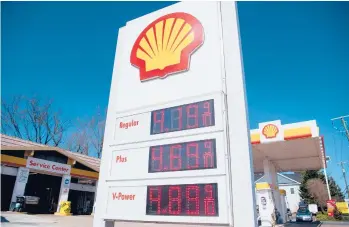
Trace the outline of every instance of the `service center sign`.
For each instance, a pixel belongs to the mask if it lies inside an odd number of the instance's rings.
[[[59,163],[31,157],[28,157],[26,167],[31,169],[48,172],[65,175],[69,175],[71,171],[71,166],[66,164]]]

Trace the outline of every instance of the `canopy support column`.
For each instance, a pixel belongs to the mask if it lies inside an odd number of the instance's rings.
[[[15,183],[12,195],[10,207],[9,209],[11,210],[15,207],[16,201],[17,196],[24,196],[26,186],[29,176],[29,169],[24,167],[19,167],[17,174]]]
[[[281,201],[281,199],[278,184],[276,167],[275,166],[269,159],[265,158],[263,161],[263,165],[265,178],[266,182],[267,182],[271,185],[271,189],[273,197],[274,204],[276,209],[278,212],[282,212]]]

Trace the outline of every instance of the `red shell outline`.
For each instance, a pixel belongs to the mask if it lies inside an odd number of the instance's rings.
[[[279,132],[279,130],[277,126],[273,124],[268,124],[264,126],[262,130],[262,134],[267,138],[269,139],[273,138],[277,138],[276,137]],[[264,131],[267,126],[274,126],[275,127],[277,131],[276,131],[274,136],[270,136],[268,137],[265,132],[266,131]]]
[[[202,45],[204,41],[204,34],[203,27],[201,23],[198,19],[191,15],[187,13],[181,12],[174,13],[168,14],[159,18],[147,26],[140,34],[134,44],[131,52],[130,61],[133,66],[139,68],[140,72],[140,80],[143,81],[160,77],[163,78],[170,74],[176,73],[181,71],[185,71],[189,69],[189,64],[190,58],[194,51]],[[148,72],[145,71],[145,61],[137,58],[136,55],[137,49],[141,40],[146,34],[149,28],[150,28],[160,21],[168,19],[169,18],[174,18],[178,19],[179,18],[184,20],[191,25],[194,32],[194,41],[182,50],[181,54],[180,63],[175,65],[168,66],[161,70],[159,69],[152,70]]]

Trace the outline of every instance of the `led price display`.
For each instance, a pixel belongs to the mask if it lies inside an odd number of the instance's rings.
[[[218,200],[217,183],[211,183],[209,184],[198,184],[176,185],[172,185],[150,186],[147,187],[147,194],[146,215],[164,215],[187,216],[218,216]]]
[[[214,116],[214,99],[183,105],[164,109],[156,110],[151,112],[151,135],[164,133],[185,130],[206,127],[213,126],[215,125]]]
[[[148,171],[149,173],[160,172],[179,171],[186,170],[209,169],[216,168],[216,144],[215,139],[208,139],[210,140],[205,140],[182,143],[171,144],[155,146],[151,146],[149,150],[149,160]]]

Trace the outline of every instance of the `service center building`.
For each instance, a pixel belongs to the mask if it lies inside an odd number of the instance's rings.
[[[71,212],[74,214],[92,214],[94,205],[96,188],[98,180],[100,159],[61,149],[57,147],[52,147],[8,136],[1,134],[1,211],[13,210],[17,196],[35,196],[40,198],[39,203],[35,208],[35,213],[56,213],[60,201],[71,201]]]

